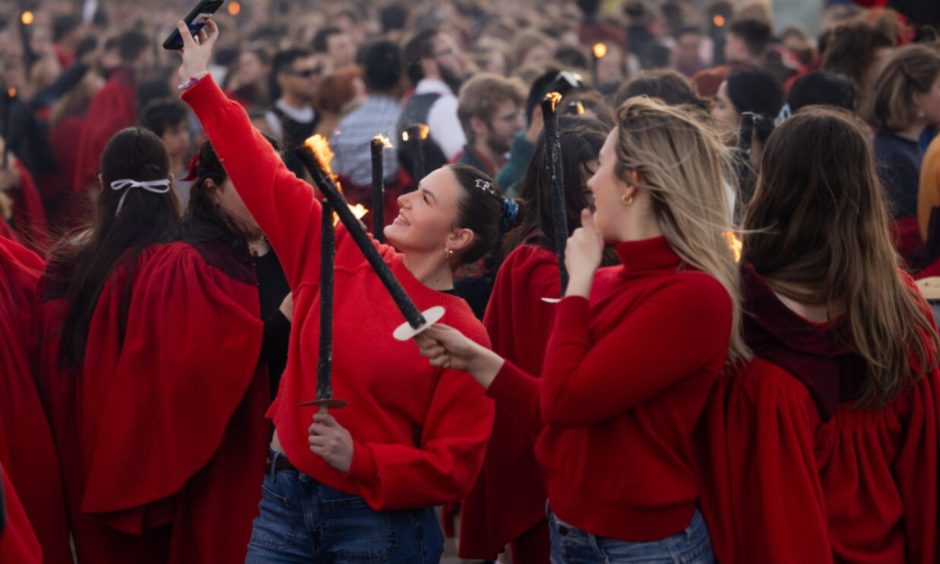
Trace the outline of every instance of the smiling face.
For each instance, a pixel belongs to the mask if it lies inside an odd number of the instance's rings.
[[[453,172],[447,167],[442,167],[429,174],[420,182],[418,190],[399,196],[400,213],[393,222],[384,228],[384,233],[388,241],[403,253],[415,252],[419,253],[442,252],[448,247],[448,241],[455,230],[458,214],[458,206],[463,190]]]

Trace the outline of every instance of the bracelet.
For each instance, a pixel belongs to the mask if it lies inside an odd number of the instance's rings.
[[[191,78],[187,81],[177,86],[180,91],[185,91],[194,85],[204,77],[210,73],[208,71],[204,71]]]

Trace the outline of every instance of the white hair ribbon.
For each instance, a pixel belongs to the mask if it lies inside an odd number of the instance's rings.
[[[163,179],[148,181],[139,181],[131,179],[121,179],[111,182],[110,187],[114,191],[128,190],[132,188],[140,188],[149,192],[162,194],[170,191],[170,179]],[[116,212],[116,215],[120,213],[125,199],[129,191],[125,191],[120,198]]]

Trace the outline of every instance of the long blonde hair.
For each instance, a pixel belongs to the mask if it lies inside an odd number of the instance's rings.
[[[728,359],[733,362],[748,359],[750,353],[741,335],[742,301],[739,285],[739,272],[728,237],[733,231],[733,222],[726,187],[731,186],[725,174],[730,168],[725,150],[718,136],[691,113],[644,96],[627,99],[617,111],[617,159],[616,172],[621,179],[627,180],[629,172],[635,171],[639,176],[639,185],[650,192],[653,203],[653,213],[667,241],[684,262],[712,276],[722,284],[731,298],[733,309],[733,322]]]
[[[772,134],[764,151],[756,189],[745,218],[744,258],[776,291],[798,302],[827,306],[832,311],[844,310],[850,341],[844,344],[863,358],[867,369],[858,400],[859,407],[884,406],[936,365],[935,359],[940,343],[926,304],[913,285],[905,282],[900,273],[900,260],[892,244],[884,192],[876,172],[869,131],[863,122],[845,113],[820,107],[812,107],[799,111]]]

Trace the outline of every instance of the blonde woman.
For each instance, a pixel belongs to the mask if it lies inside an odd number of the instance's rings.
[[[681,562],[713,562],[710,538],[699,508],[698,477],[692,465],[692,432],[719,373],[730,357],[743,358],[748,353],[737,332],[740,310],[734,261],[724,234],[731,222],[724,185],[721,142],[691,115],[646,98],[632,98],[619,108],[617,124],[600,151],[600,165],[589,181],[597,212],[583,211],[582,225],[568,241],[565,263],[571,278],[555,317],[540,381],[446,326],[435,326],[418,344],[432,364],[466,370],[502,405],[527,418],[539,436],[536,451],[546,482],[550,506],[549,520],[553,562],[620,562],[643,558]],[[623,265],[599,269],[604,242],[614,245]]]

